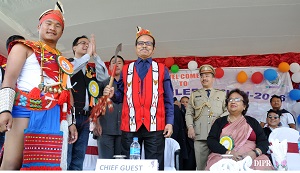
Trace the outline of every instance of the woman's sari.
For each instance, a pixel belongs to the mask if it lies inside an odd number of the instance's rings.
[[[246,153],[255,149],[256,145],[255,141],[248,140],[253,129],[251,127],[246,121],[245,117],[243,116],[227,126],[225,126],[222,130],[220,137],[221,138],[224,136],[230,136],[234,141],[234,146],[233,150],[242,154]],[[266,155],[262,154],[254,159],[250,168],[256,170],[272,170],[274,169],[269,159]],[[206,169],[207,170],[215,163],[222,159],[222,155],[218,153],[211,153],[208,157],[208,159]]]

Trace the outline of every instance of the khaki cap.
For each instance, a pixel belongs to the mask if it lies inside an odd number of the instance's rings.
[[[200,74],[205,73],[213,73],[211,74],[215,75],[215,71],[213,67],[212,66],[208,64],[206,64],[202,65],[199,69],[199,72]]]

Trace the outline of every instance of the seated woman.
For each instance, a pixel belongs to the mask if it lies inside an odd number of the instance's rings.
[[[207,139],[207,143],[209,148],[212,152],[208,158],[206,170],[208,170],[215,163],[222,159],[222,154],[231,154],[233,159],[237,161],[241,160],[247,156],[251,157],[253,162],[250,168],[256,170],[272,170],[274,169],[269,158],[264,154],[267,152],[269,144],[267,139],[264,133],[262,128],[257,120],[252,117],[245,115],[249,106],[249,102],[248,95],[244,92],[238,89],[233,89],[235,90],[230,91],[226,99],[226,104],[229,114],[228,116],[221,117],[216,120],[212,126]]]
[[[270,109],[267,113],[267,126],[263,128],[265,134],[267,138],[268,139],[271,132],[276,128],[280,127],[280,120],[281,112],[279,111],[275,111],[277,110]]]

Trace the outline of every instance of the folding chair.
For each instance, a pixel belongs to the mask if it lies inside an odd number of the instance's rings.
[[[269,140],[270,142],[270,139],[277,139],[280,141],[284,141],[282,140],[286,139],[288,143],[287,160],[287,164],[288,170],[300,170],[300,155],[298,149],[298,145],[299,131],[296,130],[288,127],[281,127],[275,129],[270,133]],[[274,159],[272,155],[271,153],[273,164],[274,166]]]
[[[175,140],[171,138],[166,138],[165,141],[164,159],[164,171],[174,171],[179,170],[180,147],[178,142]],[[145,159],[144,146],[144,142],[142,145],[141,159]]]
[[[83,170],[95,170],[98,157],[98,151],[97,140],[95,139],[93,139],[93,135],[90,131],[88,145],[86,151],[85,158],[83,164]]]

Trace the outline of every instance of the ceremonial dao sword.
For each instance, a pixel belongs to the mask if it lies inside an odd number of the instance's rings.
[[[90,121],[94,122],[92,123],[97,123],[97,118],[101,116],[105,115],[106,110],[106,106],[108,107],[111,112],[113,109],[113,105],[111,99],[106,95],[104,95],[100,98],[99,98],[98,102],[92,109],[90,117]],[[117,56],[120,51],[122,51],[122,43],[120,43],[117,47],[115,51],[114,60],[114,65],[113,70],[112,70],[110,79],[109,86],[112,87],[114,79],[117,66]]]

